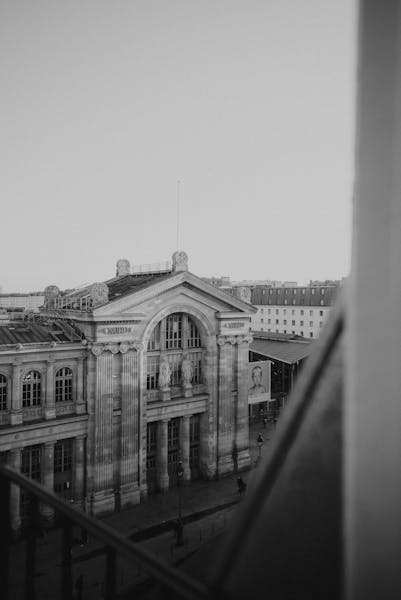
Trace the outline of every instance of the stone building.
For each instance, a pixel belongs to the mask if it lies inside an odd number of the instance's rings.
[[[44,305],[36,322],[0,326],[0,458],[97,515],[137,503],[154,491],[164,491],[177,482],[178,462],[182,462],[184,481],[199,477],[210,479],[249,467],[247,381],[251,315],[255,310],[252,306],[220,290],[188,272],[186,253],[176,251],[170,268],[160,272],[132,273],[128,261],[118,260],[116,276],[104,283],[97,283],[74,292],[62,293],[55,285],[46,288]],[[18,529],[24,514],[24,500],[15,488],[12,503],[14,529]]]

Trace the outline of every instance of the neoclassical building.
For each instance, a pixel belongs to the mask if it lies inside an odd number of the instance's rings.
[[[45,289],[45,302],[35,322],[0,326],[0,459],[97,515],[140,502],[151,492],[166,490],[177,482],[179,460],[183,468],[183,479],[203,478],[210,479],[249,467],[247,376],[251,316],[255,309],[245,302],[205,282],[188,271],[186,253],[175,252],[171,266],[162,271],[132,273],[128,261],[119,259],[115,278],[64,294],[54,285]],[[24,500],[15,488],[12,503],[12,521],[17,530],[24,516]]]

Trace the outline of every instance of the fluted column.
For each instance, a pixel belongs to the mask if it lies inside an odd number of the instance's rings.
[[[84,359],[79,357],[77,367],[77,373],[76,378],[77,376],[76,387],[76,414],[84,414],[86,411],[86,405],[84,395]]]
[[[218,429],[217,436],[217,474],[220,475],[233,471],[234,465],[233,461],[234,439],[234,431],[232,393],[232,351],[231,344],[235,342],[235,337],[221,336],[218,339],[219,354],[218,365],[219,370],[218,377],[219,384],[218,389],[218,421],[217,425]]]
[[[46,420],[55,419],[56,415],[54,393],[54,359],[48,359],[46,367],[46,382],[45,399],[44,416]]]
[[[51,442],[46,442],[43,446],[43,484],[49,491],[53,492],[54,488],[54,453],[55,441]],[[40,504],[40,512],[43,518],[47,521],[52,521],[54,518],[54,512],[53,508],[44,504]]]
[[[180,453],[184,471],[183,476],[183,480],[187,481],[191,479],[190,458],[190,416],[182,416],[180,422],[179,435]]]
[[[238,337],[238,350],[237,355],[238,359],[237,378],[237,396],[236,419],[236,442],[237,466],[239,470],[246,468],[250,465],[249,442],[249,429],[248,387],[247,383],[248,379],[249,348],[250,336]]]
[[[11,404],[10,421],[11,425],[19,425],[23,423],[22,402],[21,379],[21,364],[19,360],[13,361],[12,384],[12,395]]]
[[[93,459],[93,484],[94,488],[92,506],[93,514],[98,514],[114,510],[113,477],[113,383],[112,375],[113,354],[107,351],[103,352],[102,347],[94,346],[91,351],[97,356],[96,365],[95,403],[94,412],[95,421]]]
[[[160,491],[164,491],[168,490],[169,486],[168,463],[168,419],[158,421],[157,440],[157,473],[158,487]]]
[[[74,474],[74,498],[77,506],[82,507],[84,499],[84,488],[85,466],[85,442],[86,436],[82,435],[75,438],[75,451]]]
[[[121,505],[122,507],[139,502],[138,470],[138,459],[139,424],[138,420],[139,412],[139,363],[137,349],[122,352],[122,393],[121,416],[121,432],[120,487]]]
[[[20,487],[17,485],[11,484],[10,489],[10,519],[11,529],[14,534],[18,534],[20,530],[21,526],[20,503]],[[12,448],[9,452],[8,462],[9,466],[16,470],[16,471],[20,472],[21,468],[21,448]]]

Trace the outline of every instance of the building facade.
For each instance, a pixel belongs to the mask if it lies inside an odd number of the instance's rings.
[[[308,338],[317,338],[327,319],[337,294],[339,286],[334,285],[314,286],[273,288],[264,286],[252,289],[251,296],[251,301],[258,311],[252,317],[252,330],[257,331],[297,335]]]
[[[178,251],[173,258],[172,270],[166,272],[131,274],[128,261],[118,261],[116,278],[70,293],[62,293],[55,285],[46,288],[44,305],[36,322],[0,326],[0,459],[98,516],[139,502],[154,491],[165,491],[176,482],[181,461],[184,481],[199,477],[210,479],[249,467],[248,405],[246,383],[250,340],[250,317],[255,308],[188,273],[186,254]],[[12,520],[14,529],[18,530],[24,517],[24,499],[13,489]]]

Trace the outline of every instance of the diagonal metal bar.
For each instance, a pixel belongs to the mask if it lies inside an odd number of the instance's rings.
[[[73,596],[72,579],[72,561],[71,557],[72,539],[72,522],[66,518],[63,523],[62,550],[62,561],[61,596],[62,600],[72,600]]]
[[[329,321],[321,337],[316,342],[315,350],[308,359],[306,364],[298,380],[290,400],[291,408],[283,417],[285,421],[277,432],[276,442],[272,449],[272,453],[269,461],[266,465],[264,475],[248,500],[247,509],[237,521],[226,537],[222,547],[219,560],[211,577],[214,593],[218,595],[230,570],[235,568],[236,552],[243,547],[243,543],[251,529],[251,525],[258,516],[261,509],[266,502],[279,476],[283,466],[312,404],[315,391],[328,361],[334,350],[344,328],[345,300],[346,287],[339,296]]]

